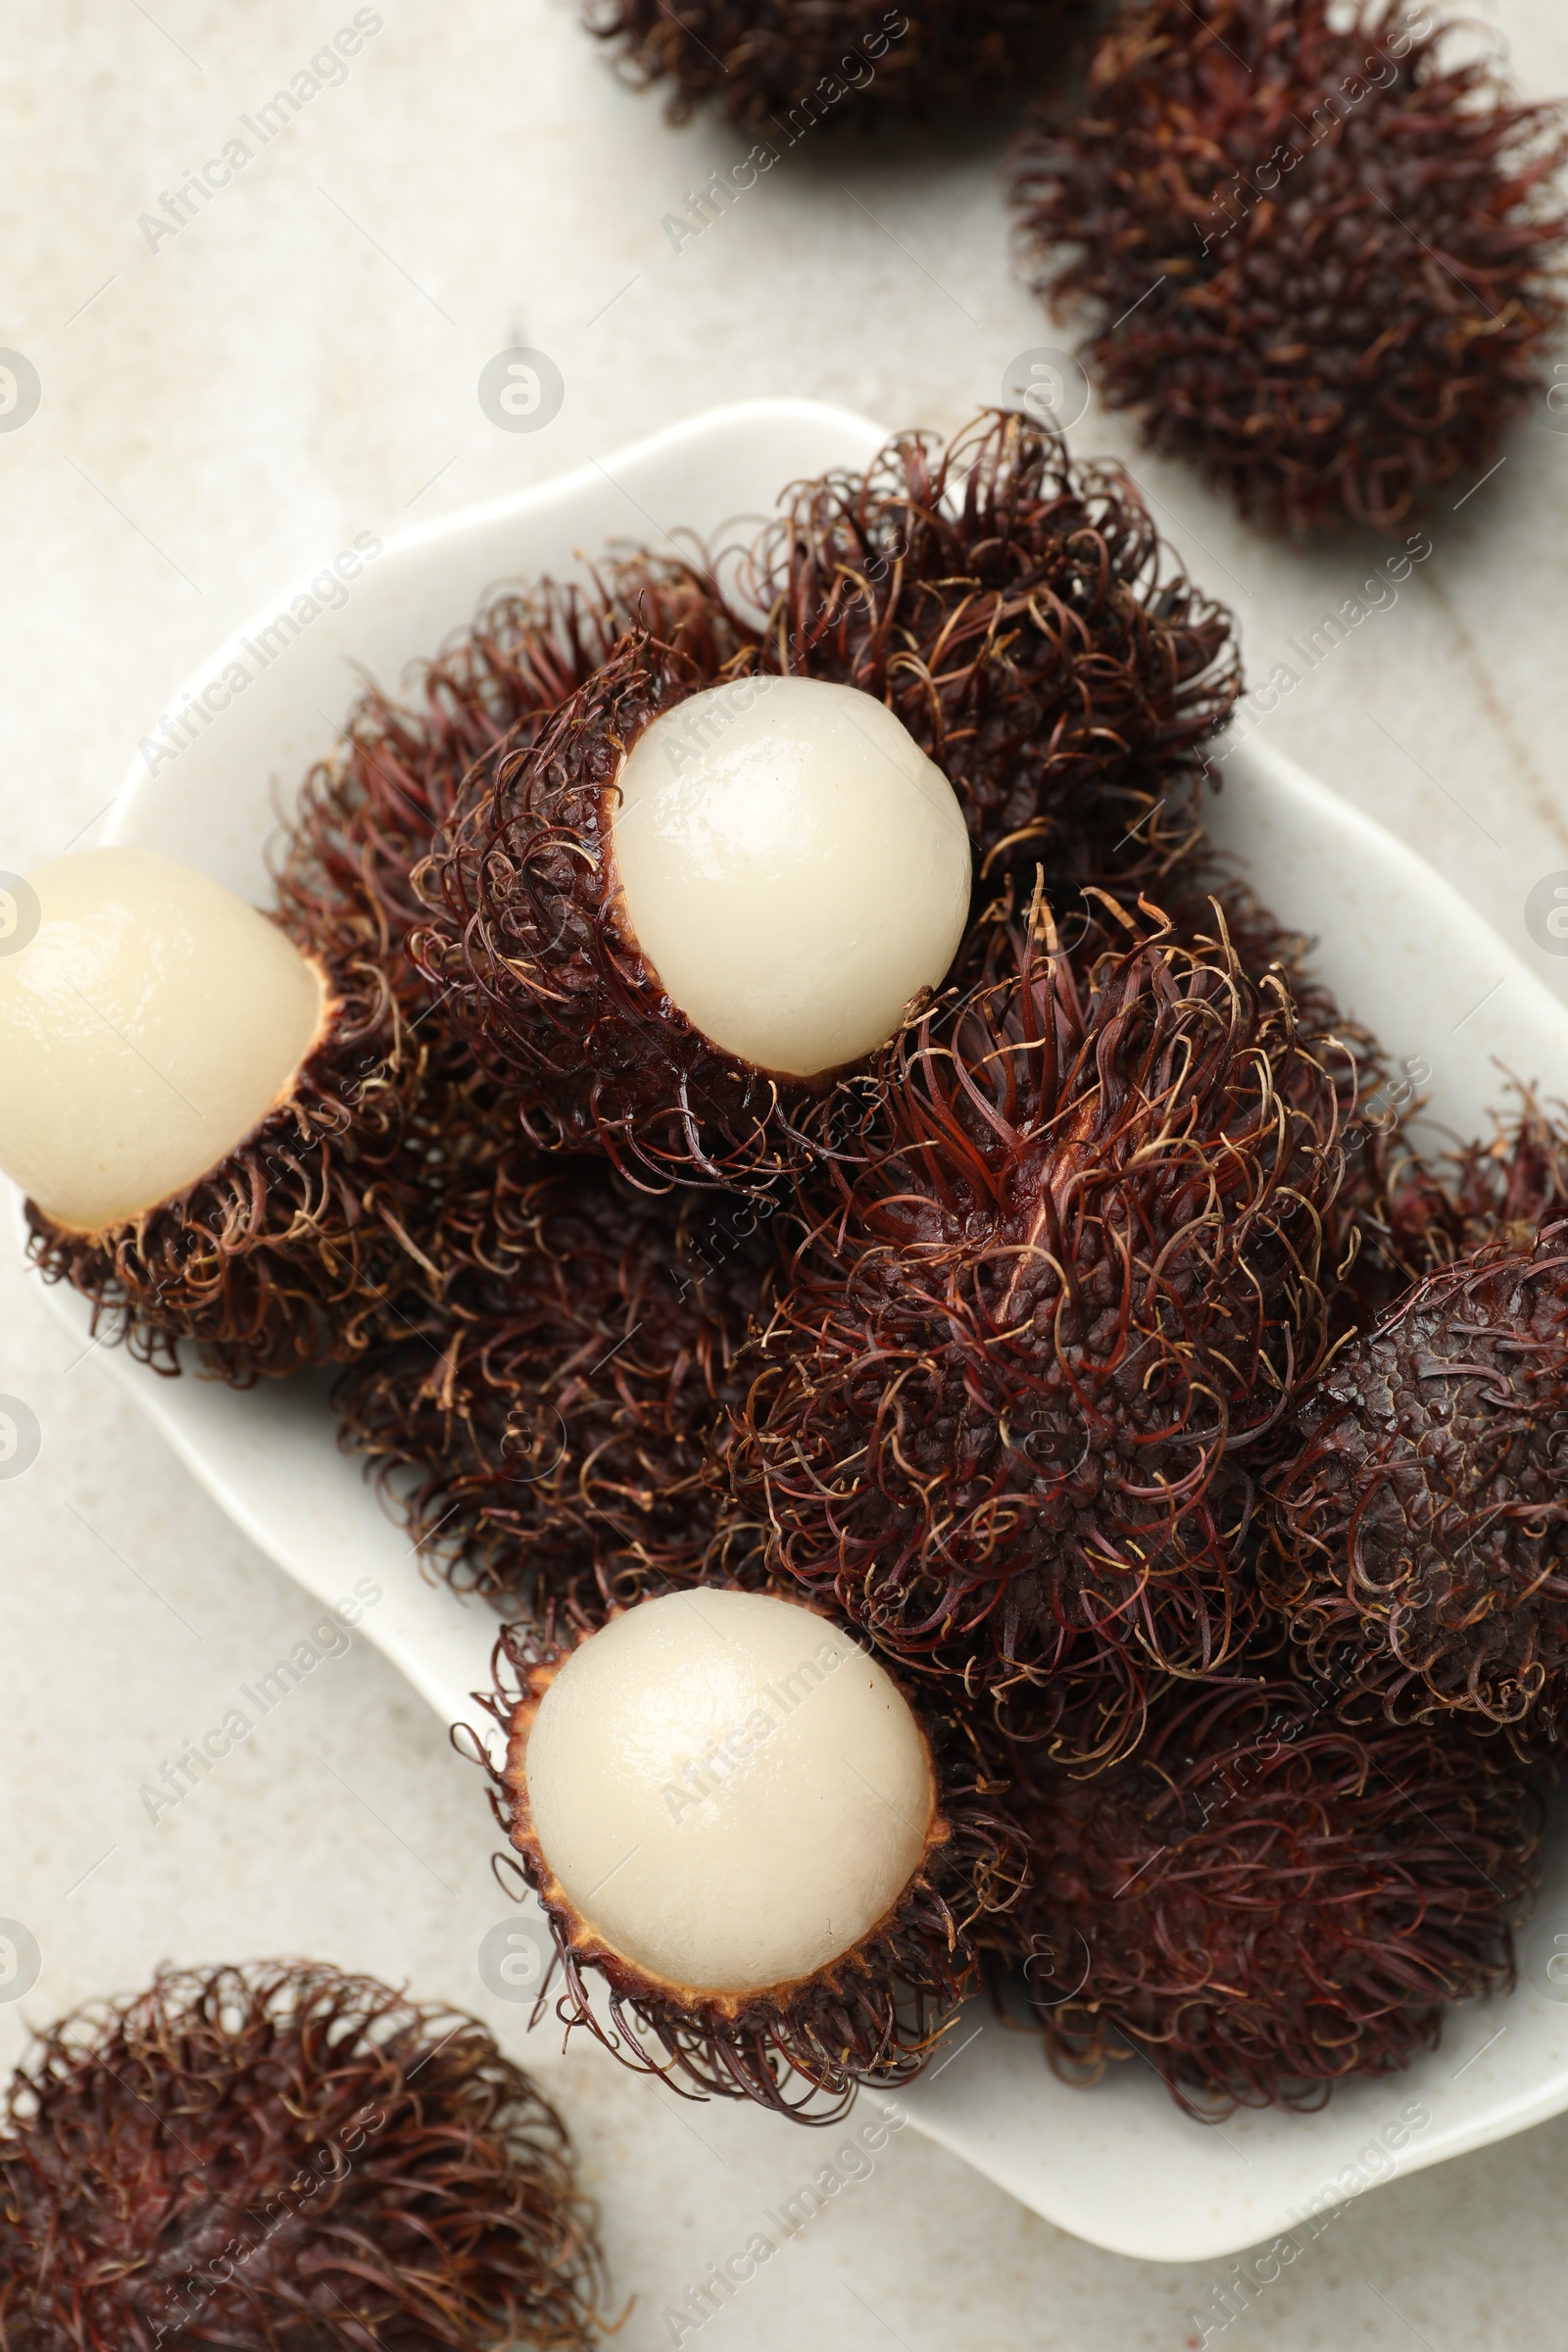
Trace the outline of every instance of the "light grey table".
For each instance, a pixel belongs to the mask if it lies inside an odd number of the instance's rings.
[[[138,742],[181,677],[268,593],[350,543],[549,476],[718,401],[789,390],[948,429],[995,393],[1016,354],[1059,338],[1009,275],[993,138],[951,150],[832,141],[802,151],[677,254],[661,219],[747,143],[707,123],[676,132],[614,83],[565,9],[535,0],[382,0],[360,53],[265,145],[244,126],[356,14],[300,0],[12,0],[3,59],[0,341],[34,362],[44,398],[25,430],[0,438],[1,866],[14,869],[88,840]],[[473,1777],[387,1666],[362,1644],[289,1700],[214,1778],[153,1825],[136,1791],[307,1624],[310,1606],[222,1518],[47,1315],[7,1247],[0,1254],[0,1389],[32,1404],[44,1445],[27,1476],[0,1483],[1,1913],[25,1920],[43,1947],[43,1977],[24,2004],[0,2006],[0,2064],[21,2050],[23,2021],[144,1980],[157,1960],[309,1951],[479,2009],[565,2106],[602,2208],[630,2352],[672,2340],[662,2312],[820,2159],[807,2135],[724,2108],[687,2108],[589,2052],[565,2056],[484,1990],[473,1956],[499,1910]],[[1487,487],[1434,523],[1435,558],[1281,709],[1276,740],[1423,849],[1527,953],[1522,906],[1534,882],[1568,863],[1568,809],[1560,784],[1568,439],[1528,426]],[[1074,2243],[908,2132],[701,2332],[732,2348],[1182,2347],[1228,2264],[1151,2269]],[[1555,2341],[1568,2284],[1560,2219],[1568,2121],[1361,2199],[1223,2339],[1266,2352],[1348,2343],[1456,2352]],[[1288,556],[1257,542],[1184,473],[1134,462],[1197,577],[1237,605],[1254,671],[1358,583],[1367,550]],[[474,397],[483,363],[516,344],[543,347],[562,369],[564,404],[543,432],[500,432]],[[1548,0],[1493,0],[1530,88],[1568,89],[1568,23]],[[254,153],[173,235],[150,241],[138,220],[238,135]],[[1125,428],[1090,411],[1077,444],[1130,454]]]

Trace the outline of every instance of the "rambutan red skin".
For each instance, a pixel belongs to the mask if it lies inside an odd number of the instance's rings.
[[[1137,1755],[1086,1781],[1015,1749],[1012,1806],[1028,1836],[1032,1879],[1021,1903],[983,1933],[1022,1971],[1054,2068],[1071,2079],[1086,2080],[1136,2051],[1158,2069],[1180,2104],[1206,2118],[1239,2106],[1321,2106],[1335,2082],[1395,2071],[1436,2044],[1451,2004],[1513,1984],[1511,1925],[1525,1914],[1539,1878],[1540,1800],[1486,1747],[1424,1726],[1344,1725],[1294,1684],[1273,1682],[1226,1691],[1166,1690]]]
[[[1066,881],[1137,882],[1162,873],[1197,837],[1202,746],[1224,725],[1240,688],[1232,617],[1175,571],[1138,490],[1119,468],[1077,465],[1059,437],[1011,413],[986,413],[943,448],[924,434],[897,436],[863,472],[837,471],[795,492],[781,520],[761,534],[745,574],[749,597],[767,613],[766,665],[862,689],[888,705],[952,781],[984,872],[1044,861],[1054,893]]]
[[[402,1330],[343,1377],[334,1396],[343,1445],[375,1462],[385,1494],[444,1575],[460,1588],[584,1623],[696,1575],[711,1534],[725,1437],[723,1410],[743,1394],[736,1358],[772,1268],[771,1202],[638,1191],[600,1159],[540,1160],[514,1146],[486,1182],[444,1196],[437,1280],[422,1300],[406,1294]]]
[[[760,128],[777,156],[817,123],[1006,101],[1063,49],[1064,0],[907,0],[896,10],[881,0],[682,0],[673,8],[655,0],[589,0],[584,12],[589,30],[618,47],[617,68],[637,87],[668,84],[666,112],[677,122],[711,99],[729,122]]]
[[[1425,1278],[1368,1334],[1342,1348],[1297,1413],[1297,1450],[1272,1481],[1271,1545],[1261,1570],[1269,1594],[1314,1662],[1382,1694],[1391,1713],[1446,1712],[1527,1729],[1535,1740],[1555,1737],[1568,1705],[1568,1222],[1548,1224],[1524,1250],[1497,1240]]]
[[[576,2195],[566,2132],[558,2116],[474,2020],[415,2004],[380,1984],[309,1963],[161,1973],[148,1992],[64,2021],[13,2081],[0,2132],[0,2342],[8,2352],[153,2352],[160,2342],[220,2345],[239,2352],[488,2352],[498,2342],[578,2352],[595,2342],[600,2270],[590,2211]]]
[[[1396,529],[1445,484],[1468,491],[1495,464],[1504,430],[1538,391],[1543,360],[1563,316],[1557,176],[1565,152],[1561,110],[1516,104],[1494,62],[1448,60],[1451,26],[1430,21],[1418,34],[1396,8],[1372,0],[1348,23],[1320,0],[1152,0],[1113,24],[1093,61],[1087,102],[1070,120],[1054,114],[1019,146],[1012,171],[1022,251],[1037,289],[1054,304],[1088,311],[1098,322],[1087,351],[1109,404],[1138,410],[1151,447],[1194,462],[1262,526],[1300,532],[1348,523]]]
[[[730,1465],[735,1494],[774,1569],[836,1603],[892,1653],[1003,1695],[1019,1682],[1064,1697],[1075,1675],[1110,1676],[1122,1737],[1135,1730],[1147,1665],[1208,1671],[1246,1635],[1256,1607],[1249,1579],[1235,1572],[1252,1510],[1252,1475],[1298,1381],[1314,1367],[1322,1344],[1321,1237],[1339,1175],[1334,1081],[1300,1043],[1282,981],[1253,986],[1224,947],[1180,948],[1151,928],[1078,971],[1033,937],[1002,932],[992,982],[899,1038],[871,1073],[864,1165],[844,1156],[838,1200],[819,1213],[763,1333]]]
[[[599,1147],[638,1181],[665,1186],[682,1179],[756,1190],[801,1162],[808,1147],[795,1124],[819,1088],[775,1079],[723,1051],[696,1029],[664,991],[626,921],[613,860],[613,810],[620,761],[652,719],[714,682],[687,655],[632,632],[595,675],[529,739],[504,744],[469,774],[460,806],[416,879],[430,916],[413,949],[486,1070],[515,1095],[523,1132],[541,1149]]]

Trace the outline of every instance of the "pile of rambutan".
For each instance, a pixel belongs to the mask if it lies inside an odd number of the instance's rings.
[[[1376,1040],[1343,1019],[1295,940],[1203,842],[1204,755],[1240,690],[1232,622],[1173,567],[1134,485],[1017,415],[987,414],[949,446],[902,435],[864,469],[797,486],[752,546],[710,564],[626,555],[577,585],[512,592],[430,665],[408,698],[370,690],[307,786],[279,861],[276,922],[257,925],[288,1018],[256,1049],[252,1115],[209,1167],[138,1145],[96,1224],[39,1112],[16,1149],[34,1184],[38,1258],[167,1370],[190,1341],[230,1380],[334,1363],[339,1424],[435,1573],[502,1612],[485,1765],[513,1877],[550,1921],[558,2014],[688,2095],[737,2095],[811,2119],[918,2071],[963,1996],[1012,1970],[1068,2072],[1141,2049],[1192,2108],[1316,2098],[1431,2047],[1448,2006],[1510,1981],[1510,1933],[1533,1888],[1539,1828],[1530,1785],[1568,1706],[1568,1585],[1559,1452],[1568,1417],[1568,1152],[1534,1102],[1506,1135],[1431,1168],[1356,1116],[1390,1077]],[[37,942],[0,969],[42,1036],[67,914],[120,986],[149,893],[197,956],[207,902],[177,878],[111,864],[70,892],[46,875]],[[151,1133],[141,1080],[110,1073]]]

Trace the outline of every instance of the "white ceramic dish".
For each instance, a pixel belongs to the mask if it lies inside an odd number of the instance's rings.
[[[1393,2081],[1352,2085],[1316,2116],[1242,2115],[1213,2130],[1183,2119],[1151,2070],[1131,2060],[1091,2092],[1058,2085],[1036,2051],[979,2008],[956,2022],[948,2054],[906,2099],[913,2122],[1055,2224],[1112,2250],[1154,2259],[1200,2260],[1272,2237],[1298,2212],[1510,2134],[1568,2107],[1568,2018],[1545,1968],[1568,1945],[1568,1837],[1559,1838],[1539,1915],[1523,1940],[1518,1994],[1456,2015],[1439,2052]],[[313,619],[265,669],[253,652],[286,595],[212,658],[185,692],[197,694],[237,659],[256,676],[194,743],[151,775],[139,758],[115,806],[105,838],[179,855],[261,904],[268,898],[264,851],[277,810],[349,709],[359,671],[394,684],[408,662],[432,651],[499,579],[571,572],[615,537],[646,539],[680,526],[714,535],[728,519],[765,512],[788,480],[865,458],[883,437],[877,426],[843,412],[786,400],[722,409],[543,488],[404,534],[358,574],[343,605]],[[1479,1132],[1501,1090],[1498,1064],[1554,1089],[1568,1080],[1568,1013],[1415,855],[1256,740],[1232,755],[1212,826],[1284,919],[1320,939],[1320,967],[1347,1008],[1371,1023],[1394,1054],[1425,1056],[1432,1113],[1464,1133]],[[485,1679],[495,1621],[425,1578],[353,1464],[337,1452],[322,1381],[312,1377],[238,1395],[200,1380],[161,1381],[107,1348],[99,1355],[237,1525],[323,1601],[341,1592],[347,1571],[374,1574],[388,1594],[366,1629],[447,1723],[478,1715],[468,1693]],[[82,1302],[55,1290],[56,1310],[81,1333]],[[1399,2123],[1412,2102],[1428,2121]]]

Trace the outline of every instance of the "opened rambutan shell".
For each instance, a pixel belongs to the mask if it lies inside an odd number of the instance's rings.
[[[944,448],[924,434],[900,435],[862,471],[837,471],[796,490],[781,520],[763,532],[742,572],[748,598],[769,614],[764,661],[782,670],[856,686],[885,702],[953,783],[984,870],[1044,861],[1054,893],[1066,881],[1137,882],[1161,873],[1197,839],[1201,748],[1225,724],[1241,686],[1231,617],[1175,571],[1141,495],[1120,469],[1075,463],[1060,437],[1012,413],[984,414]]]
[[[731,1454],[732,1487],[772,1569],[843,1610],[891,1654],[1003,1696],[1018,1681],[1059,1690],[1086,1671],[1121,1687],[1112,1717],[1133,1725],[1149,1666],[1209,1672],[1239,1643],[1256,1611],[1250,1579],[1236,1572],[1253,1510],[1253,1469],[1322,1345],[1321,1234],[1339,1178],[1336,1086],[1301,1041],[1281,976],[1254,987],[1224,944],[1189,948],[1137,926],[1082,972],[1034,931],[1002,933],[992,979],[897,1039],[868,1081],[864,1165],[843,1153],[836,1200],[819,1210],[754,1353],[758,1365]]]
[[[722,1410],[742,1394],[735,1360],[774,1261],[771,1200],[727,1200],[710,1193],[649,1194],[631,1186],[601,1159],[539,1159],[514,1145],[484,1182],[446,1192],[441,1202],[437,1280],[424,1300],[404,1296],[405,1324],[342,1377],[334,1396],[343,1444],[374,1463],[383,1492],[441,1572],[462,1589],[524,1605],[541,1617],[552,1602],[582,1622],[697,1574],[710,1539],[726,1431]]]
[[[442,990],[483,1067],[515,1095],[524,1133],[544,1149],[597,1145],[637,1180],[666,1185],[678,1179],[756,1189],[802,1162],[808,1147],[795,1122],[819,1089],[780,1081],[713,1045],[672,1002],[635,941],[619,898],[612,848],[613,797],[623,756],[655,717],[713,683],[689,657],[634,633],[532,740],[505,744],[469,774],[459,809],[418,879],[432,918],[413,944],[430,982]]]
[[[912,0],[894,10],[879,0],[683,0],[677,12],[653,0],[588,0],[584,17],[590,30],[617,47],[617,69],[635,87],[669,85],[666,109],[671,121],[684,121],[700,103],[715,100],[728,121],[760,130],[771,163],[808,131],[829,121],[914,112],[927,115],[987,101],[1004,103],[1043,71],[1063,48],[1064,0]]]
[[[608,1944],[576,1909],[553,1871],[534,1833],[524,1767],[529,1735],[544,1695],[574,1644],[514,1625],[504,1631],[495,1652],[495,1689],[484,1700],[506,1735],[505,1762],[486,1759],[493,1810],[513,1851],[498,1858],[497,1876],[513,1870],[540,1896],[550,1922],[563,1984],[555,2009],[568,2029],[584,2029],[632,2070],[658,2075],[683,2096],[744,2098],[808,2124],[830,2125],[845,2113],[859,2087],[894,2087],[919,2074],[957,2004],[979,1985],[974,1925],[1015,1898],[1020,1878],[1017,1834],[986,1783],[967,1725],[929,1706],[917,1716],[930,1755],[937,1799],[920,1865],[893,1909],[837,1960],[801,1979],[733,1996],[683,1987],[650,1973]],[[608,1986],[608,2019],[595,2009],[593,1977]]]
[[[1528,1729],[1536,1740],[1555,1738],[1568,1700],[1568,1476],[1562,1457],[1568,1431],[1568,1223],[1547,1225],[1527,1249],[1494,1241],[1419,1281],[1371,1331],[1342,1348],[1296,1414],[1296,1450],[1272,1481],[1271,1544],[1261,1570],[1269,1595],[1314,1661],[1380,1694],[1398,1716],[1445,1712]]]
[[[1443,485],[1472,488],[1496,462],[1503,431],[1531,400],[1563,312],[1557,175],[1566,151],[1559,109],[1517,104],[1493,60],[1450,53],[1452,24],[1408,20],[1379,0],[1348,13],[1312,0],[1152,0],[1113,24],[1092,64],[1087,103],[1068,120],[1054,114],[1018,149],[1012,173],[1022,248],[1036,286],[1051,302],[1090,311],[1099,322],[1087,350],[1108,402],[1138,409],[1151,447],[1196,463],[1262,525],[1300,531],[1343,523],[1396,528]]]
[[[502,2343],[574,2352],[600,2340],[596,2310],[601,2276],[591,2214],[575,2188],[565,2127],[479,2023],[312,1962],[161,1972],[146,1993],[73,2016],[50,2031],[12,2083],[0,2135],[0,2338],[11,2352],[152,2352],[160,2342],[223,2344],[233,2352],[487,2352]]]
[[[386,975],[372,964],[328,966],[323,1031],[294,1079],[291,1091],[239,1145],[189,1189],[123,1222],[91,1234],[65,1227],[29,1201],[30,1256],[47,1281],[66,1281],[92,1302],[94,1334],[124,1343],[133,1355],[166,1373],[177,1372],[176,1341],[197,1341],[209,1365],[237,1384],[358,1353],[376,1335],[378,1314],[403,1276],[406,1259],[397,1235],[368,1202],[378,1183],[395,1193],[406,1128],[425,1079],[418,1045],[406,1036]]]
[[[1208,2119],[1237,2106],[1321,2106],[1336,2081],[1394,2072],[1435,2045],[1452,2004],[1513,1984],[1512,1926],[1526,1912],[1539,1878],[1540,1800],[1480,1744],[1422,1726],[1345,1725],[1290,1682],[1221,1691],[1169,1689],[1152,1710],[1149,1734],[1136,1756],[1085,1781],[1014,1749],[1017,1784],[1009,1801],[1027,1834],[1031,1877],[1020,1904],[981,1932],[1019,1968],[1056,2072],[1083,2082],[1136,2053],[1160,2073],[1180,2104]]]
[[[339,748],[310,772],[277,873],[279,903],[292,936],[317,952],[375,962],[387,971],[412,1020],[429,1011],[432,992],[406,950],[410,936],[426,918],[412,877],[453,812],[463,779],[474,762],[509,737],[519,743],[590,678],[628,628],[641,625],[713,673],[753,639],[707,573],[678,562],[632,555],[605,562],[585,586],[546,580],[534,588],[507,591],[486,606],[473,625],[418,674],[416,699],[401,701],[369,688],[352,710]]]

